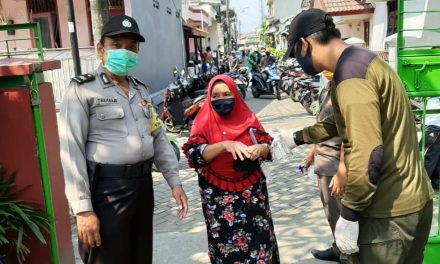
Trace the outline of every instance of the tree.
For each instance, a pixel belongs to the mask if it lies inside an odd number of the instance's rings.
[[[109,19],[109,9],[108,0],[89,0],[90,4],[90,8],[92,24],[93,32],[93,40],[95,44],[99,41],[101,37],[102,27]]]
[[[261,26],[260,37],[261,41],[263,41],[264,42],[266,47],[272,47],[273,49],[273,39],[269,34],[268,36],[267,32],[269,28],[269,24],[267,21],[263,21],[262,25]]]

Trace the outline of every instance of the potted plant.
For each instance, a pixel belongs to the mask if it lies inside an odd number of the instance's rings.
[[[0,164],[0,248],[6,252],[0,252],[0,264],[7,264],[7,257],[11,258],[11,262],[16,262],[12,259],[16,259],[20,264],[24,262],[30,253],[30,251],[24,243],[24,238],[37,238],[41,243],[46,244],[46,241],[43,235],[43,230],[48,231],[49,220],[48,216],[45,212],[35,209],[28,203],[24,201],[15,199],[16,190],[14,190],[17,172],[12,173],[8,178],[6,175],[6,169]]]

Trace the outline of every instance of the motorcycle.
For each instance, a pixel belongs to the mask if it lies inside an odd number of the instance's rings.
[[[252,94],[254,98],[258,98],[262,95],[275,95],[278,100],[281,100],[281,94],[279,85],[280,81],[280,75],[281,75],[280,71],[276,67],[275,62],[273,65],[264,69],[263,72],[257,72],[259,71],[252,72],[251,84],[251,88]]]
[[[229,76],[233,79],[237,86],[239,90],[240,94],[243,99],[245,99],[246,95],[247,88],[246,81],[240,73],[236,72],[229,72],[225,74]]]
[[[317,76],[310,78],[311,77],[305,74],[303,74],[299,77],[297,77],[293,79],[293,85],[289,93],[291,98],[294,102],[299,102],[302,95],[308,88],[309,85],[316,86],[320,87],[319,86],[319,76]]]
[[[306,91],[304,93],[300,99],[300,102],[306,111],[310,114],[314,116],[317,115],[318,111],[319,96],[320,92],[319,87],[320,86],[310,85]]]
[[[238,69],[238,73],[240,73],[247,88],[248,87],[249,87],[250,80],[249,75],[248,68],[246,67],[242,67]]]
[[[164,93],[163,106],[163,111],[160,117],[164,123],[167,131],[173,133],[180,133],[182,130],[190,128],[195,117],[206,99],[207,89],[202,90],[192,91],[190,87],[195,88],[189,85],[183,69],[180,75],[177,74],[177,69],[175,69],[174,74],[176,76],[176,80],[169,85]],[[189,94],[198,94],[193,97]]]

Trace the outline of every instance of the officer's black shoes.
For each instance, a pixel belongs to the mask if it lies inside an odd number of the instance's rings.
[[[328,261],[331,261],[340,262],[339,258],[332,248],[331,246],[329,249],[323,250],[312,249],[311,252],[313,256],[317,259]]]

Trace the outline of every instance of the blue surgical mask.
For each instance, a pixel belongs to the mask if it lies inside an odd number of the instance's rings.
[[[211,101],[212,106],[215,111],[219,114],[223,116],[225,116],[229,114],[233,109],[235,104],[235,102],[234,98],[226,98],[224,99],[219,99]]]
[[[107,53],[107,61],[105,65],[104,64],[105,68],[115,75],[119,75],[123,76],[128,75],[128,73],[136,67],[138,62],[138,54],[134,52],[124,49],[104,49]]]
[[[296,47],[295,57],[298,62],[301,66],[304,72],[309,75],[313,76],[319,73],[314,67],[313,64],[312,56],[311,51],[312,53],[312,48],[309,42],[307,40],[308,46],[307,51],[305,56],[303,58],[301,55],[303,45],[301,41],[300,41],[297,48]]]

